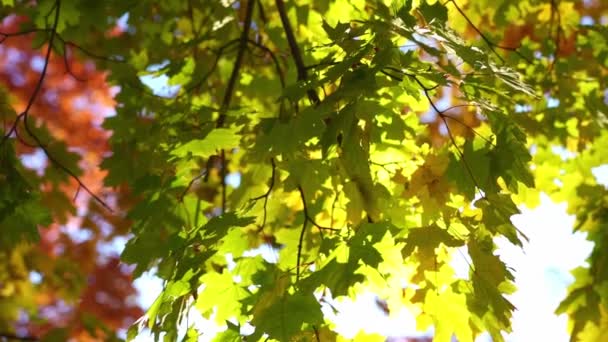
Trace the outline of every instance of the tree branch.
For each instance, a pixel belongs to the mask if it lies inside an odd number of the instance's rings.
[[[307,80],[307,69],[305,65],[298,45],[293,32],[285,7],[283,0],[275,0],[276,5],[290,49],[297,71],[298,81],[303,81]],[[316,105],[321,102],[317,94],[313,89],[309,89],[307,92],[309,100]]]
[[[0,44],[2,44],[7,38],[20,36],[40,32],[46,32],[50,31],[47,29],[35,28],[31,28],[33,29],[29,29],[17,32],[9,33],[4,32],[0,32]]]
[[[234,64],[226,89],[222,102],[222,111],[217,121],[217,127],[223,126],[226,115],[225,113],[228,109],[230,105],[236,84],[239,78],[240,71],[247,46],[255,2],[254,0],[247,1],[247,5],[243,27],[239,42],[239,46]]]
[[[223,99],[220,113],[216,125],[217,128],[222,127],[226,118],[226,112],[230,106],[236,83],[239,77],[244,55],[247,48],[249,33],[251,25],[255,1],[253,0],[248,0],[247,4],[243,30],[239,40],[239,46],[231,75],[230,76]],[[220,172],[221,182],[221,211],[223,214],[226,210],[226,160],[225,151],[223,148],[220,152],[221,166]]]
[[[301,257],[303,244],[303,240],[305,233],[308,221],[308,217],[306,203],[303,190],[302,190],[301,186],[298,186],[298,190],[299,190],[302,202],[304,207],[303,212],[304,217],[303,221],[303,225],[300,233],[297,251],[296,272],[296,282],[298,282],[300,277],[300,271]]]
[[[36,337],[32,336],[19,336],[15,334],[9,333],[0,333],[0,341],[38,341],[40,340]]]

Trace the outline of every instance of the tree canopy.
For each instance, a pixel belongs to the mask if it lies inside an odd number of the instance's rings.
[[[591,169],[608,163],[608,2],[600,0],[327,0],[193,0],[177,1],[119,0],[2,0],[0,35],[0,113],[3,123],[0,153],[0,332],[4,337],[93,340],[118,340],[122,328],[129,340],[148,329],[159,339],[196,341],[206,333],[187,321],[191,310],[226,327],[214,341],[341,341],[321,307],[333,299],[373,291],[386,303],[387,314],[405,307],[416,314],[419,329],[433,327],[435,341],[471,341],[484,331],[498,342],[510,331],[513,306],[506,296],[516,290],[512,270],[496,253],[496,238],[523,247],[527,238],[511,221],[520,206],[538,206],[540,192],[568,203],[568,212],[577,216],[575,230],[584,232],[595,245],[586,265],[572,271],[576,280],[555,312],[568,314],[572,340],[597,341],[608,335],[608,188],[598,184]],[[135,302],[132,279],[151,270],[164,281],[164,289],[145,314]],[[458,254],[468,260],[469,276],[457,276],[450,261]],[[128,239],[119,259],[112,247]],[[363,342],[383,338],[362,333],[357,338]]]

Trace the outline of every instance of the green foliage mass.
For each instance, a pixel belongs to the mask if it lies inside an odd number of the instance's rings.
[[[608,330],[608,189],[597,184],[590,168],[608,163],[607,107],[608,29],[600,24],[581,24],[580,1],[503,0],[499,1],[280,0],[240,1],[41,1],[36,7],[25,1],[3,1],[8,11],[32,18],[23,27],[45,27],[80,47],[76,52],[108,72],[108,82],[118,87],[116,114],[105,120],[113,153],[103,161],[108,187],[126,186],[137,202],[127,210],[133,236],[121,256],[124,262],[135,265],[136,276],[154,268],[166,285],[144,318],[129,330],[129,339],[145,327],[164,340],[177,340],[190,309],[227,327],[215,341],[241,341],[241,327],[250,324],[255,328],[247,340],[322,341],[341,339],[321,310],[321,302],[372,290],[388,301],[391,311],[404,307],[417,311],[420,330],[434,325],[437,341],[471,341],[484,331],[500,342],[511,329],[510,318],[515,307],[504,297],[514,291],[514,276],[495,252],[494,238],[503,237],[520,247],[526,239],[510,221],[520,205],[536,206],[541,191],[569,203],[569,211],[577,215],[577,228],[596,244],[588,266],[575,270],[576,281],[557,311],[570,315],[573,338],[592,340]],[[36,225],[50,223],[25,170],[18,164],[11,140],[2,146],[0,202],[0,227],[11,227],[14,220],[22,222],[21,230],[6,229],[0,242],[35,241]],[[466,280],[456,277],[449,260],[460,252],[468,255],[471,273]],[[174,92],[162,94],[141,81],[143,76],[166,77]],[[534,35],[512,38],[514,29],[534,25]],[[121,35],[107,35],[119,18],[127,19]],[[191,325],[183,340],[196,341],[200,333]],[[246,252],[259,248],[274,256],[266,259]],[[573,156],[565,159],[554,151],[557,145]],[[518,46],[502,45],[514,39]],[[64,53],[57,43],[54,53]]]

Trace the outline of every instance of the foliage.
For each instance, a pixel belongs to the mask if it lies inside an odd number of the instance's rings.
[[[469,1],[298,0],[200,1],[12,1],[4,1],[2,33],[2,117],[5,123],[0,149],[0,211],[2,276],[2,329],[11,330],[22,309],[28,313],[27,331],[39,336],[54,326],[69,326],[73,335],[108,338],[138,314],[138,307],[119,305],[132,294],[130,278],[115,259],[100,261],[94,250],[100,244],[130,233],[121,261],[134,265],[134,276],[154,269],[166,286],[146,315],[127,331],[129,340],[145,327],[166,340],[196,340],[201,333],[185,319],[192,310],[227,327],[215,340],[240,340],[246,323],[256,328],[247,340],[339,340],[320,308],[325,301],[372,290],[388,303],[389,312],[405,307],[417,312],[420,330],[433,326],[437,341],[471,341],[483,331],[499,342],[509,330],[513,306],[505,296],[514,291],[512,272],[495,253],[494,239],[501,237],[520,247],[527,239],[510,221],[520,205],[535,206],[541,191],[569,204],[569,210],[577,215],[577,227],[596,244],[587,266],[573,271],[577,280],[557,311],[569,314],[573,338],[598,339],[607,329],[608,274],[606,270],[607,189],[597,184],[590,169],[608,163],[607,102],[608,30],[600,24],[608,19],[608,6],[602,1],[531,0]],[[71,308],[74,321],[54,322],[35,309],[55,302]],[[467,255],[471,266],[468,278],[457,278],[450,262],[455,255]],[[94,236],[81,244],[65,232],[70,225]],[[27,167],[25,156],[37,151],[46,162],[42,167]],[[27,281],[29,269],[45,275],[40,285]],[[260,248],[275,256],[267,259],[250,252]],[[118,274],[123,285],[111,284]],[[99,290],[111,299],[100,301]],[[157,89],[164,78],[168,89]]]

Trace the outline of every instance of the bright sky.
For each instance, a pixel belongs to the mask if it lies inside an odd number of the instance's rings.
[[[513,223],[531,239],[522,250],[503,240],[498,241],[499,253],[507,264],[515,270],[517,290],[510,298],[517,309],[513,317],[513,332],[509,337],[508,341],[569,341],[566,315],[555,316],[554,310],[565,296],[567,288],[574,280],[570,273],[573,268],[583,265],[593,246],[589,241],[585,240],[585,234],[572,232],[575,218],[566,214],[566,203],[554,204],[547,196],[543,196],[540,206],[532,210],[524,209],[522,214],[513,217]]]

